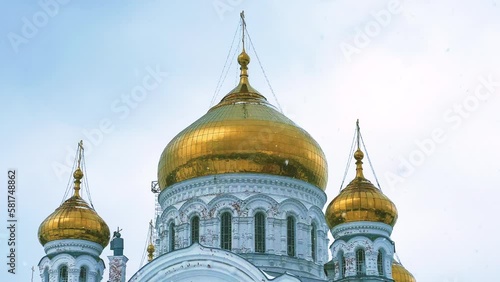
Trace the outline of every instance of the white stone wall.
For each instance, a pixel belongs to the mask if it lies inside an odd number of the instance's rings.
[[[334,265],[334,282],[343,278],[342,273],[342,261],[341,259],[342,253],[345,258],[346,268],[345,277],[356,276],[356,251],[361,248],[365,253],[365,264],[366,270],[365,272],[367,276],[379,276],[377,264],[377,260],[379,249],[383,254],[383,278],[392,279],[392,259],[395,251],[393,242],[390,238],[392,227],[383,223],[369,222],[351,222],[334,227],[331,231],[335,239],[330,248]]]
[[[78,282],[81,267],[85,267],[87,271],[87,282],[98,282],[102,280],[102,275],[105,267],[103,262],[98,256],[102,251],[102,246],[96,243],[75,239],[66,239],[64,240],[59,240],[47,243],[44,247],[47,254],[52,257],[46,256],[40,261],[38,266],[40,271],[41,282],[57,282],[59,277],[59,272],[62,266],[66,266],[68,270],[68,282]],[[49,281],[45,281],[44,272],[47,268],[49,275]]]
[[[326,194],[318,188],[305,182],[286,177],[258,174],[244,174],[240,173],[201,177],[175,184],[160,193],[159,200],[163,212],[156,225],[159,240],[158,255],[172,251],[169,247],[169,226],[170,222],[175,222],[175,249],[187,248],[191,243],[191,218],[196,215],[200,217],[200,244],[209,247],[220,248],[220,214],[228,210],[232,215],[232,252],[242,254],[258,266],[269,266],[269,260],[262,260],[253,257],[249,254],[254,253],[254,215],[258,212],[262,212],[266,215],[265,254],[269,255],[286,256],[286,265],[283,269],[290,271],[296,270],[300,272],[311,273],[307,268],[313,268],[314,277],[324,277],[323,266],[328,260],[328,230],[322,209],[326,201]],[[296,258],[289,258],[287,254],[287,229],[286,219],[289,214],[295,218]],[[311,230],[313,221],[316,225],[317,233],[316,262],[311,256]]]

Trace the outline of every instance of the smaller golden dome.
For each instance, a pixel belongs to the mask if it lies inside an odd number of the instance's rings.
[[[416,280],[412,274],[405,268],[401,264],[394,260],[392,264],[392,272],[393,280],[396,282],[416,282]]]
[[[148,256],[148,262],[152,261],[154,257],[155,248],[153,244],[151,243],[150,243],[147,248]]]
[[[368,180],[363,175],[362,160],[364,156],[363,152],[359,149],[353,154],[356,161],[356,177],[342,190],[338,196],[331,201],[326,210],[325,217],[330,229],[340,224],[351,222],[364,221],[379,222],[394,226],[398,216],[396,207],[392,201],[386,196]]]
[[[75,179],[74,195],[67,200],[42,222],[39,228],[38,233],[39,240],[42,245],[52,241],[66,239],[79,239],[97,243],[104,247],[109,243],[110,235],[109,228],[102,218],[80,197],[79,193],[81,180],[83,176],[83,172],[78,167],[73,174]]]

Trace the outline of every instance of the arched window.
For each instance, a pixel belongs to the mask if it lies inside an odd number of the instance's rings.
[[[384,275],[383,260],[383,254],[382,250],[379,250],[378,252],[377,261],[377,265],[378,273],[381,277],[382,276]]]
[[[62,266],[59,270],[59,282],[68,282],[68,270],[67,266]]]
[[[79,282],[86,282],[87,280],[87,269],[85,267],[81,267],[80,270],[79,278]]]
[[[231,232],[232,228],[231,225],[232,217],[230,213],[228,212],[223,212],[221,216],[221,227],[220,231],[221,237],[221,247],[222,249],[231,250],[232,248],[232,236]]]
[[[194,216],[191,220],[191,244],[200,242],[199,241],[199,218],[198,216]]]
[[[342,251],[339,255],[339,260],[341,275],[342,278],[345,277],[347,268],[346,265],[346,260],[343,252]]]
[[[361,275],[365,274],[366,267],[365,266],[365,253],[363,249],[358,249],[356,252],[356,273],[357,275]]]
[[[265,251],[265,216],[263,212],[259,212],[255,214],[254,218],[254,222],[255,246],[255,252],[262,253],[266,252]]]
[[[169,251],[174,251],[175,249],[175,223],[173,222],[171,222],[169,226]]]
[[[49,282],[49,274],[47,266],[44,270],[43,276],[44,276],[43,282]]]
[[[316,224],[314,223],[312,224],[311,233],[311,256],[314,262],[315,260],[316,262],[316,253],[317,245]]]
[[[287,219],[287,254],[290,256],[295,256],[295,218],[291,216],[288,216]]]

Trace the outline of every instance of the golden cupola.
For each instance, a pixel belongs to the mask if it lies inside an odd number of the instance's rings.
[[[204,115],[173,138],[165,148],[160,158],[158,168],[158,181],[162,190],[178,182],[203,176],[231,173],[260,173],[290,177],[304,181],[314,185],[324,191],[327,181],[327,163],[324,153],[316,141],[305,131],[271,105],[266,98],[251,86],[248,79],[248,66],[250,59],[243,46],[243,51],[238,57],[241,72],[239,84]]]
[[[83,173],[79,165],[73,174],[74,180],[74,195],[64,202],[50,215],[43,221],[39,227],[38,232],[39,241],[43,246],[49,242],[66,239],[79,239],[97,243],[103,247],[109,243],[110,237],[110,233],[109,228],[102,218],[82,199],[79,192],[80,190],[81,179],[83,178]]]
[[[401,264],[395,260],[393,260],[392,267],[392,276],[394,281],[397,282],[416,282],[416,280],[412,274]]]
[[[368,180],[364,177],[363,172],[362,161],[364,154],[359,147],[359,124],[357,128],[358,140],[358,149],[354,152],[354,157],[356,161],[356,177],[331,201],[326,210],[325,217],[330,229],[336,226],[344,223],[364,221],[379,222],[387,224],[393,227],[395,225],[398,215],[396,207],[392,201],[386,196]]]

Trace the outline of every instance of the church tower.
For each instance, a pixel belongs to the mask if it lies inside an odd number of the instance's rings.
[[[328,260],[328,229],[322,209],[326,202],[327,165],[325,155],[316,141],[305,131],[271,105],[263,95],[250,85],[248,71],[250,58],[245,49],[243,34],[243,49],[237,60],[240,66],[240,80],[238,85],[226,95],[204,115],[173,138],[164,149],[158,164],[159,202],[163,210],[155,225],[159,242],[157,251],[158,259],[180,255],[179,251],[194,245],[211,248],[214,252],[227,251],[227,255],[240,257],[272,276],[279,276],[288,273],[300,277],[325,280],[323,266]],[[148,281],[140,273],[131,281]],[[165,273],[172,273],[178,269],[161,269]],[[242,16],[242,28],[245,33],[245,24]],[[226,278],[233,282],[237,278]]]
[[[43,247],[46,254],[38,264],[42,282],[97,282],[102,280],[103,272],[105,267],[103,262],[99,257],[110,238],[110,231],[103,219],[80,196],[80,187],[83,175],[80,165],[83,149],[80,141],[78,165],[73,175],[74,179],[73,195],[63,203],[41,223],[38,232],[38,238]]]
[[[393,261],[395,250],[394,243],[390,237],[398,216],[395,204],[368,180],[363,176],[363,162],[364,154],[360,148],[360,132],[359,123],[357,123],[357,150],[353,153],[356,161],[356,176],[330,203],[326,211],[326,218],[335,242],[330,247],[333,264],[333,273],[328,276],[333,277],[333,281],[346,282],[376,282],[380,281],[389,282],[416,282],[410,279],[411,274],[399,264]]]

